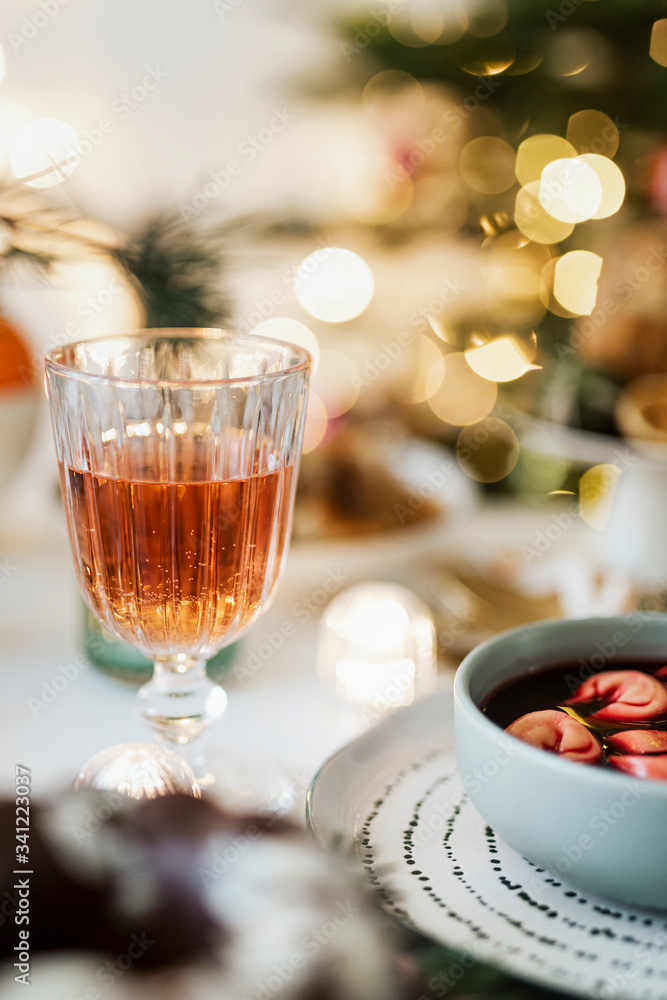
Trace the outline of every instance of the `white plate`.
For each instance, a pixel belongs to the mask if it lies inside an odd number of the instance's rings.
[[[434,940],[538,984],[579,995],[608,1000],[663,1000],[667,994],[667,914],[626,908],[579,891],[530,864],[497,838],[468,801],[457,773],[453,744],[453,704],[450,690],[432,696],[397,713],[347,746],[325,763],[312,783],[308,798],[308,821],[321,844],[340,850],[352,845],[362,867],[390,910],[409,925]]]
[[[408,438],[396,446],[396,452],[391,461],[391,473],[407,485],[416,504],[421,498],[439,504],[441,514],[422,524],[407,525],[392,531],[383,531],[364,535],[316,540],[293,541],[289,552],[282,588],[286,590],[298,589],[302,593],[322,585],[329,572],[334,569],[349,581],[364,577],[381,576],[393,566],[441,548],[476,514],[479,503],[479,488],[459,467],[454,456],[445,448],[420,439]]]

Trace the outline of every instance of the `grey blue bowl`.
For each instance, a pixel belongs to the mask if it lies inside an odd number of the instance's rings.
[[[478,708],[495,686],[522,673],[561,662],[591,660],[597,666],[628,658],[667,659],[667,614],[635,615],[547,622],[508,631],[482,644],[466,657],[457,673],[454,690],[457,762],[463,783],[475,807],[498,835],[528,860],[578,888],[629,904],[667,910],[667,782],[640,780],[606,769],[567,761],[509,737]]]

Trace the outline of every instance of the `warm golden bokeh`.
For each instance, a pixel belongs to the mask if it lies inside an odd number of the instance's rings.
[[[615,489],[622,470],[615,464],[600,464],[589,469],[582,475],[579,485],[579,512],[582,519],[591,527],[602,530],[606,525]]]
[[[573,315],[589,315],[594,309],[597,293],[597,284],[603,262],[600,256],[589,251],[577,250],[565,254],[555,262],[553,293],[558,302]]]
[[[625,180],[622,173],[615,163],[606,156],[592,153],[586,153],[579,158],[591,167],[595,172],[600,182],[601,188],[601,200],[598,209],[590,218],[597,219],[606,218],[616,213],[623,203],[625,196]]]
[[[303,452],[307,453],[315,449],[321,442],[325,436],[328,424],[327,412],[324,403],[316,393],[311,389],[308,396],[308,405],[305,423],[303,443]]]
[[[344,322],[354,318],[362,313],[370,303],[375,288],[371,270],[362,258],[351,251],[337,247],[327,247],[316,251],[304,259],[297,269],[295,284],[295,294],[302,308],[315,318],[331,323]]]
[[[425,335],[419,335],[415,344],[416,368],[414,379],[410,393],[410,402],[417,403],[423,402],[433,396],[440,386],[444,377],[445,363],[442,353],[438,345],[429,337]]]
[[[501,138],[490,136],[483,136],[472,140],[462,150],[460,161],[461,174],[468,185],[476,191],[487,194],[498,194],[510,188],[515,182],[515,167],[516,155],[510,144]]]
[[[667,67],[667,17],[654,22],[652,28],[649,53],[651,58],[657,63],[662,66]]]
[[[591,165],[585,162],[583,157],[557,159],[545,166],[540,180],[539,199],[542,206],[551,216],[561,222],[577,224],[593,217],[600,207],[602,199],[602,186],[598,175]]]
[[[366,112],[372,119],[398,127],[408,126],[415,122],[423,112],[426,102],[424,90],[421,84],[407,72],[392,69],[379,72],[370,79],[364,88],[362,95],[362,102]]]
[[[587,109],[575,113],[569,118],[567,128],[566,137],[579,154],[592,153],[612,158],[618,149],[620,139],[618,129],[612,119],[602,112],[592,109]]]
[[[528,185],[532,182],[540,180],[545,167],[554,160],[576,156],[577,151],[573,145],[560,136],[549,134],[538,134],[525,139],[518,147],[516,159],[516,176],[522,186]]]
[[[483,483],[494,483],[506,478],[516,465],[519,457],[519,441],[513,429],[504,421],[494,417],[463,428],[457,440],[457,459],[461,467],[469,477]]]
[[[472,348],[465,352],[466,359],[471,368],[486,380],[497,382],[508,382],[516,379],[535,367],[533,363],[537,346],[534,338],[526,343],[513,334],[505,333],[490,340],[481,346]]]
[[[575,225],[571,222],[559,221],[548,212],[540,202],[540,181],[532,181],[520,189],[517,195],[515,209],[515,222],[517,227],[528,239],[541,244],[550,244],[557,243],[565,239],[572,233]]]
[[[349,410],[359,398],[359,391],[356,365],[347,355],[340,351],[331,349],[322,349],[320,353],[320,362],[317,372],[311,377],[311,387],[323,404],[328,418],[333,418],[341,415]]]
[[[312,331],[304,324],[296,320],[285,317],[273,317],[262,322],[250,332],[254,335],[284,341],[303,347],[311,354],[313,360],[312,365],[313,372],[318,368],[320,351],[317,339]]]
[[[485,379],[472,370],[463,352],[455,352],[445,356],[444,375],[441,385],[428,401],[429,406],[436,415],[446,422],[456,426],[461,426],[481,420],[488,415],[496,402],[497,394],[496,384]]]

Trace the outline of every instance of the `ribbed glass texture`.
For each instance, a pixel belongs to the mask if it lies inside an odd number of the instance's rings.
[[[112,633],[153,657],[207,658],[243,633],[266,607],[274,591],[287,550],[305,412],[310,357],[299,347],[213,330],[159,330],[93,340],[59,348],[47,355],[46,370],[61,484],[78,581],[89,606]]]

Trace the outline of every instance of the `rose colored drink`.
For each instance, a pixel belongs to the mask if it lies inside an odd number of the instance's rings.
[[[113,634],[155,656],[180,654],[207,658],[253,623],[268,602],[278,578],[290,522],[293,465],[264,474],[222,482],[193,480],[181,482],[150,481],[150,476],[134,481],[96,475],[61,466],[61,482],[78,579],[89,604]]]

